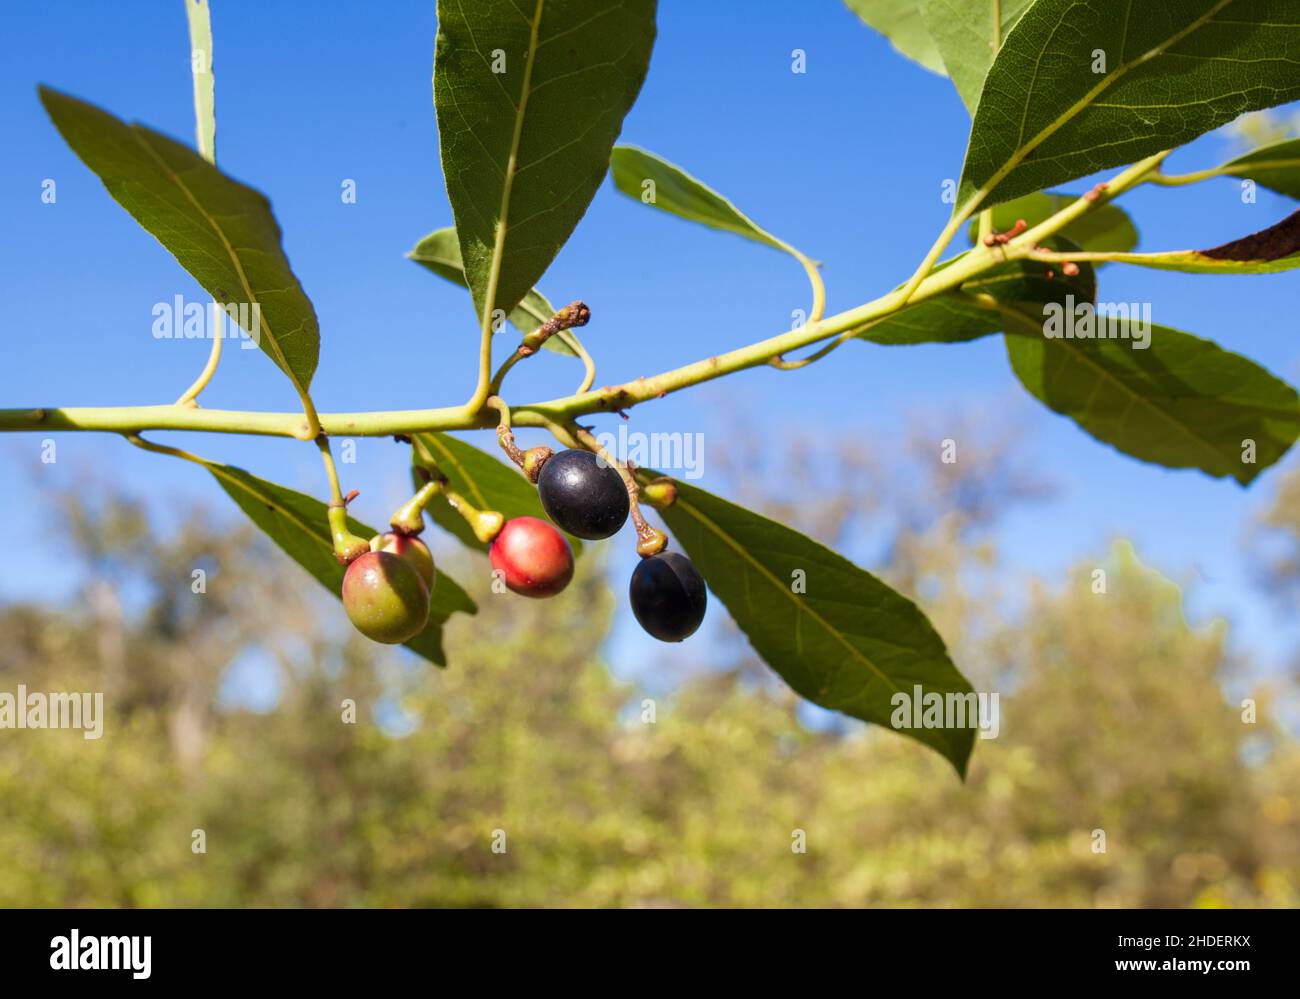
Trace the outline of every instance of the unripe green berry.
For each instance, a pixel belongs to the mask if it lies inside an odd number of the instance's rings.
[[[430,604],[429,593],[417,569],[403,557],[386,551],[367,551],[349,565],[342,585],[342,600],[349,619],[360,632],[374,641],[386,644],[400,644],[419,634],[427,624]]]

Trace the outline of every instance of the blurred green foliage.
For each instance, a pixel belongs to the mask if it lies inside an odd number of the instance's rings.
[[[1179,590],[1120,543],[1055,587],[1032,583],[1010,595],[996,589],[996,509],[1037,489],[1008,469],[1004,451],[956,467],[926,465],[904,503],[857,449],[818,452],[801,443],[770,460],[808,462],[790,482],[821,482],[815,507],[773,494],[742,497],[833,541],[863,514],[905,510],[889,541],[887,576],[921,598],[978,688],[1001,691],[1000,735],[978,742],[965,785],[932,751],[856,722],[811,727],[734,634],[662,650],[667,681],[647,687],[614,679],[599,655],[622,585],[611,588],[592,554],[568,593],[547,603],[491,594],[476,561],[459,567],[482,611],[449,627],[446,672],[350,635],[339,613],[294,566],[252,534],[199,515],[175,537],[150,537],[146,507],[122,497],[69,508],[72,547],[88,569],[81,598],[61,608],[12,606],[0,610],[0,690],[104,690],[108,716],[98,742],[71,731],[0,731],[0,905],[11,906],[1093,906],[1300,905],[1300,745],[1273,717],[1273,701],[1293,692],[1280,678],[1267,683],[1226,650],[1224,626],[1188,627]],[[229,665],[253,651],[278,674],[280,699],[264,713],[233,705],[220,695]],[[730,452],[762,489],[762,446],[750,453]],[[1241,698],[1258,700],[1256,723],[1243,723]],[[191,592],[194,570],[206,571],[206,593]],[[192,852],[194,830],[204,830],[206,853]],[[345,722],[345,700],[356,702],[356,723]],[[1105,570],[1105,594],[1094,593],[1097,569]]]

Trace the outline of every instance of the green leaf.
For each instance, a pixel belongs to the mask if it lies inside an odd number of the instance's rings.
[[[547,520],[535,487],[513,466],[451,435],[435,432],[413,434],[413,442],[424,447],[455,490],[477,508],[501,512],[508,520],[521,515]],[[478,541],[464,518],[441,499],[436,498],[425,510],[437,524],[474,551],[485,552],[488,546]],[[583,547],[578,539],[565,535],[577,556]],[[413,465],[421,464],[419,447],[413,446]],[[416,477],[417,485],[424,480]]]
[[[616,146],[611,157],[611,171],[616,188],[629,197],[685,219],[737,235],[791,254],[802,262],[809,261],[802,253],[760,227],[731,202],[675,165],[645,150],[629,146]]]
[[[1138,243],[1138,233],[1128,213],[1112,202],[1095,207],[1068,225],[1058,233],[1084,251],[1111,252],[1130,252]],[[1078,200],[1078,196],[1069,194],[1036,192],[992,208],[994,231],[1004,232],[1013,227],[1017,221],[1023,219],[1031,228]],[[968,234],[972,244],[978,243],[978,220],[972,220]]]
[[[927,693],[969,693],[973,688],[950,661],[942,640],[915,604],[843,557],[786,526],[678,480],[676,502],[661,512],[675,537],[761,657],[801,696],[821,706],[890,728],[894,693],[912,694],[916,684]],[[964,777],[975,728],[914,728],[895,729],[939,751]],[[796,592],[795,580],[806,582],[806,592]]]
[[[845,0],[847,6],[865,23],[888,38],[896,51],[936,74],[946,75],[944,61],[934,39],[930,35],[921,12],[921,0]]]
[[[1046,337],[1041,319],[1026,318],[1008,331],[1006,345],[1013,370],[1029,392],[1053,410],[1071,418],[1091,436],[1141,460],[1175,468],[1196,468],[1215,477],[1231,476],[1245,486],[1289,449],[1300,433],[1300,400],[1295,389],[1248,359],[1192,334],[1148,323],[1149,347],[1135,350],[1134,344],[1144,339],[1141,327],[1130,319],[1117,318],[1108,331],[1115,336],[1097,339]],[[1083,329],[1081,320],[1076,318],[1075,333]]]
[[[998,313],[981,307],[967,298],[954,294],[947,294],[915,304],[865,329],[856,338],[883,345],[913,345],[966,342],[1000,331],[1003,324]]]
[[[103,182],[111,196],[163,245],[218,303],[244,307],[240,324],[290,379],[301,396],[306,396],[318,360],[319,332],[315,311],[292,271],[281,245],[281,232],[264,195],[228,177],[194,151],[139,124],[128,124],[99,108],[43,86],[39,95],[54,124],[75,153]],[[260,307],[260,324],[253,322],[254,306]]]
[[[960,211],[969,212],[1181,145],[1248,112],[1300,98],[1300,6],[1283,0],[1163,0],[1158,4],[1139,4],[1129,0],[1036,0],[1008,35],[987,76],[973,124],[959,192]],[[1099,53],[1105,56],[1104,72],[1093,72]]]
[[[1223,173],[1250,179],[1259,185],[1292,198],[1300,199],[1300,138],[1283,141],[1262,147],[1235,159],[1220,168]]]
[[[208,469],[223,489],[264,533],[337,598],[340,594],[345,570],[336,560],[327,521],[327,506],[317,499],[262,479],[242,469],[217,463],[205,463]],[[431,599],[429,623],[422,633],[404,644],[413,651],[439,666],[447,665],[442,642],[442,625],[457,611],[475,615],[478,608],[460,586],[439,567]],[[379,532],[349,517],[349,529],[360,537],[369,538]]]
[[[958,291],[921,301],[858,333],[860,339],[884,345],[907,345],[966,342],[1005,329],[1005,319],[998,309],[974,300],[971,296],[987,295],[1004,305],[1040,314],[1042,305],[1049,302],[1093,302],[1096,296],[1095,272],[1089,264],[1080,264],[1078,275],[1066,276],[1058,266],[1054,268],[1032,261],[1014,260],[1000,265],[963,283]],[[1055,238],[1050,242],[1054,247],[1065,250],[1074,249],[1074,244]],[[960,256],[940,264],[937,271],[959,260]]]
[[[1110,257],[1113,261],[1160,269],[1196,273],[1231,274],[1257,274],[1283,272],[1300,266],[1300,210],[1275,225],[1245,237],[1211,249],[1117,254]]]
[[[439,0],[433,91],[441,144],[441,158],[469,287],[481,321],[497,308],[509,315],[540,278],[580,220],[607,170],[610,150],[643,83],[655,34],[655,0],[473,0]]]
[[[997,5],[991,0],[918,0],[925,26],[942,56],[943,63],[968,111],[973,115],[977,106],[984,81],[994,58],[994,10]],[[1001,0],[998,40],[1004,39],[1034,0]]]
[[[186,0],[186,8],[191,44],[191,63],[195,109],[196,131],[196,143],[200,156],[215,164],[215,103],[213,61],[213,46],[209,7],[207,0]]]
[[[462,287],[467,287],[458,236],[453,226],[434,231],[420,240],[407,256],[441,277]],[[521,334],[527,334],[554,316],[556,310],[538,290],[530,289],[507,318]],[[576,357],[580,355],[575,348],[576,337],[571,330],[562,330],[543,341],[543,347],[558,353]]]

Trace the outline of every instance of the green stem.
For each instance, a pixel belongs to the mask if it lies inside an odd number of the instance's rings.
[[[445,479],[431,478],[415,493],[411,499],[397,510],[390,519],[390,525],[396,532],[406,535],[419,535],[424,528],[423,513],[429,502],[445,488]]]
[[[554,336],[564,337],[563,341],[574,351],[584,366],[584,377],[577,390],[578,394],[587,391],[594,382],[596,373],[594,361],[576,336],[569,336],[567,332],[575,326],[584,325],[589,312],[583,302],[573,302],[558,312],[549,320],[525,335],[519,347],[502,363],[489,382],[488,397],[498,396],[506,375],[519,361],[536,353],[545,342]]]
[[[197,378],[176,401],[177,406],[195,405],[197,397],[209,383],[216,371],[222,352],[223,338],[220,334],[223,330],[218,330],[212,338],[212,344],[207,362]]]
[[[584,376],[577,389],[575,394],[581,394],[589,390],[594,383],[596,375],[596,369],[594,361],[579,339],[575,336],[566,341],[577,351],[580,360],[584,366]]]
[[[369,542],[352,533],[347,525],[346,503],[340,485],[328,438],[323,432],[316,440],[329,483],[330,495],[327,518],[331,532],[336,557],[345,565],[369,550]]]
[[[497,511],[481,510],[465,499],[460,493],[444,484],[440,493],[454,510],[463,517],[478,540],[484,544],[489,544],[496,538],[505,522],[504,516]]]
[[[323,434],[316,441],[321,454],[329,485],[330,491],[331,505],[344,506],[343,496],[329,442],[328,437]]]
[[[191,43],[190,57],[192,72],[196,127],[196,145],[201,156],[215,167],[215,123],[213,116],[212,36],[209,10],[206,3],[186,3]],[[214,375],[222,354],[223,336],[213,335],[208,359],[200,374],[178,399],[176,405],[192,405]],[[202,53],[202,63],[195,61],[196,53]],[[219,334],[225,331],[219,328],[213,334]],[[220,305],[214,302],[214,308],[219,309]]]
[[[771,359],[768,363],[781,370],[797,370],[825,357],[850,339],[857,337],[888,317],[883,317],[858,328],[851,329],[842,333],[813,353],[803,358],[793,360],[789,360],[779,357]]]
[[[1109,202],[1136,186],[1149,180],[1172,150],[1165,150],[1132,165],[1119,173],[1109,182],[1097,185],[1094,189],[1076,200],[1040,224],[1031,228],[1005,245],[1004,249],[1009,258],[1017,256],[1026,256],[1049,237],[1084,215]]]
[[[1182,174],[1167,174],[1155,172],[1148,178],[1149,182],[1163,186],[1184,186],[1223,176],[1248,176],[1258,171],[1265,170],[1294,169],[1300,166],[1300,159],[1295,157],[1277,160],[1255,160],[1243,163],[1226,165]]]
[[[539,2],[530,25],[530,40],[524,64],[520,93],[502,187],[502,194],[494,236],[493,251],[483,305],[478,379],[475,393],[463,408],[466,415],[478,414],[491,391],[491,363],[493,334],[492,322],[502,269],[513,183],[517,170],[519,150],[538,43],[543,5]]]
[[[1135,258],[1159,256],[1158,254],[1143,254],[1115,251],[1063,251],[1033,250],[1021,255],[1026,259],[1044,263],[1059,262],[1122,262]]]
[[[1163,186],[1184,186],[1223,175],[1230,172],[1227,167],[1217,167],[1209,169],[1177,175],[1173,175],[1157,172],[1149,178],[1151,183]]]
[[[429,491],[428,499],[440,494],[452,509],[456,511],[467,523],[478,540],[485,544],[490,544],[500,531],[505,521],[504,515],[496,511],[483,511],[474,506],[452,487],[427,447],[417,436],[412,441],[417,463],[430,472],[438,488]]]
[[[490,379],[488,393],[488,398],[498,394],[506,376],[513,367],[526,355],[520,354],[517,349],[509,355]]]
[[[931,276],[934,266],[943,252],[969,217],[973,208],[956,211],[938,237],[913,275],[896,295],[896,308],[901,308],[912,300],[927,279]]]
[[[786,249],[798,260],[805,270],[811,286],[812,294],[812,302],[808,318],[809,322],[818,322],[823,318],[825,305],[825,286],[817,262],[796,249],[787,245]]]
[[[541,466],[553,453],[550,448],[535,448],[526,453],[517,446],[511,426],[511,412],[509,406],[499,396],[490,396],[484,406],[498,413],[500,417],[497,429],[498,444],[507,456],[532,482],[536,483]]]
[[[498,427],[503,427],[508,430],[511,428],[511,411],[509,406],[499,396],[493,395],[488,398],[485,403],[486,407],[498,413],[499,419]]]
[[[1162,152],[1123,171],[1098,196],[1082,197],[995,252],[979,245],[939,271],[930,273],[933,262],[924,266],[925,274],[909,295],[905,286],[872,301],[796,329],[647,378],[511,408],[513,426],[546,427],[592,413],[619,411],[676,391],[746,369],[768,364],[773,358],[834,338],[851,334],[910,305],[950,292],[972,277],[1011,258],[1029,256],[1039,244],[1071,222],[1147,179],[1166,154]],[[310,425],[301,413],[229,411],[170,406],[0,409],[0,432],[63,431],[93,431],[137,434],[146,430],[181,430],[303,438]],[[497,426],[496,415],[482,406],[486,396],[473,411],[460,407],[319,415],[319,426],[330,436],[376,436],[484,428]],[[965,219],[956,215],[931,254],[935,259]]]
[[[206,469],[211,469],[212,463],[190,452],[180,449],[159,444],[146,440],[135,434],[124,434],[125,439],[135,446],[144,450],[177,458],[196,464]]]
[[[543,402],[513,407],[511,420],[515,426],[547,426],[549,420],[625,409],[650,399],[752,367],[768,364],[769,359],[862,327],[901,309],[902,304],[896,291],[858,307],[738,349],[716,355],[652,377]],[[304,425],[302,414],[213,410],[171,406],[0,410],[0,432],[31,431],[107,431],[131,433],[147,429],[188,430],[274,436],[301,436]],[[464,407],[319,415],[321,428],[330,436],[379,436],[490,427],[497,423],[492,413],[480,409],[471,413]],[[947,291],[1002,259],[979,247],[960,260],[925,279],[912,301],[921,301]]]
[[[1001,23],[1002,17],[1001,0],[992,0],[992,29],[991,50],[995,59],[1001,46]],[[981,210],[978,219],[978,232],[977,245],[985,245],[987,238],[994,232],[993,219],[993,213],[992,208]]]

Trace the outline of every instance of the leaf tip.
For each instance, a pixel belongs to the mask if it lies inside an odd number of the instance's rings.
[[[1216,247],[1199,251],[1200,255],[1213,259],[1241,262],[1274,261],[1300,253],[1300,211],[1296,211],[1276,224],[1253,234]]]

